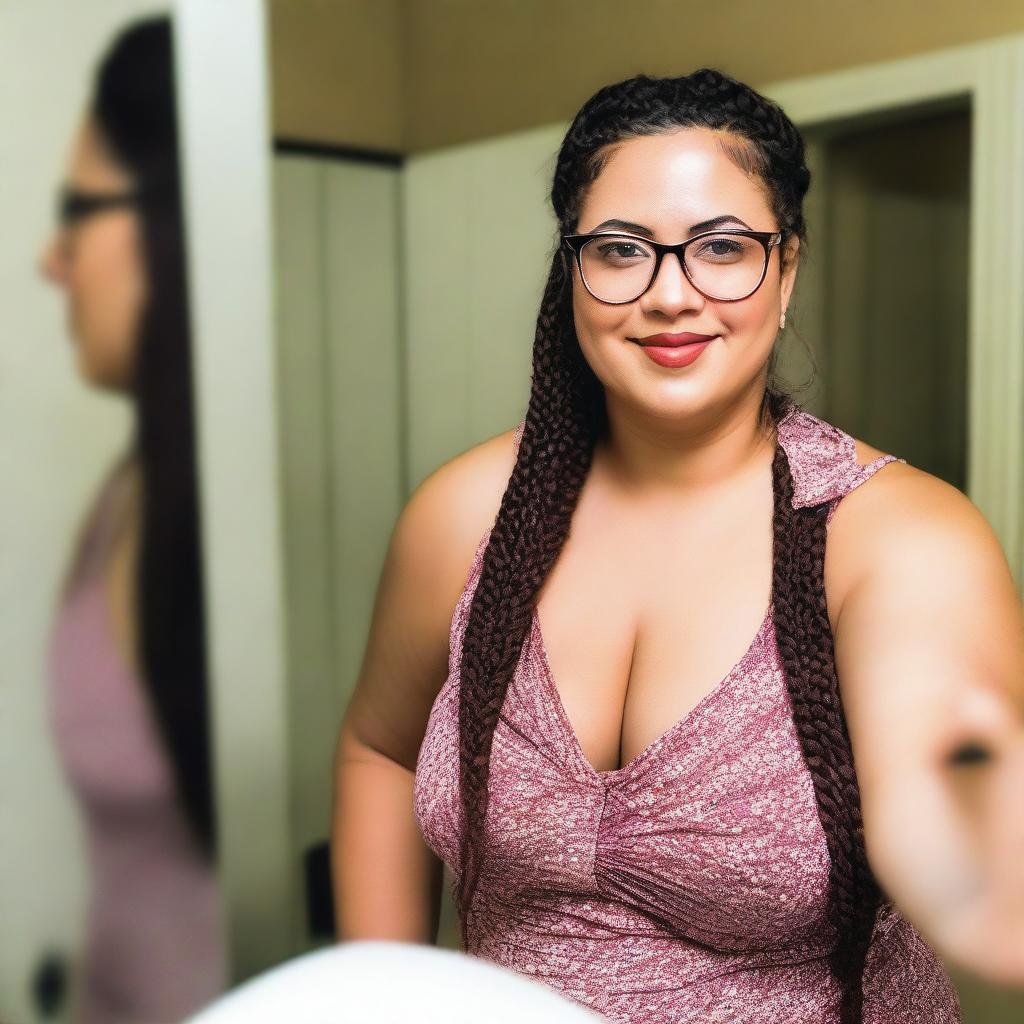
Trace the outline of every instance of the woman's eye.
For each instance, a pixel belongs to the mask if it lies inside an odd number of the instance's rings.
[[[738,253],[742,250],[742,246],[736,242],[726,239],[712,239],[705,243],[700,248],[700,256],[724,257],[734,255]]]
[[[644,254],[634,243],[621,242],[601,247],[602,254],[606,256],[613,255],[622,258],[629,258]]]

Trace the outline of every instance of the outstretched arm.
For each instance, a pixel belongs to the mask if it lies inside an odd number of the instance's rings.
[[[837,673],[860,787],[868,860],[882,888],[940,957],[995,985],[1024,986],[1024,613],[1007,561],[990,525],[965,495],[937,478],[910,467],[876,489],[847,520],[845,544],[856,538],[859,568],[845,590],[834,630]]]

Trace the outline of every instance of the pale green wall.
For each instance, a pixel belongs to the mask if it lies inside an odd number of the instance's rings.
[[[546,198],[564,126],[555,126],[413,157],[406,162],[402,180],[404,218],[403,251],[406,306],[404,329],[407,359],[409,486],[415,487],[433,468],[476,442],[511,428],[524,416],[529,394],[536,317],[556,240],[556,225]]]
[[[394,168],[281,154],[274,159],[277,332],[287,604],[288,788],[292,818],[291,861],[299,893],[304,850],[329,835],[333,753],[339,722],[361,664],[379,575],[390,533],[403,501],[401,367],[399,264],[399,171]]]

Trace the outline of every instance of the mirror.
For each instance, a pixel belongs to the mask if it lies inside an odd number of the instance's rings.
[[[211,1001],[228,985],[227,947],[216,853],[216,809],[210,739],[200,484],[193,396],[184,209],[179,158],[173,25],[167,3],[6,4],[0,15],[6,81],[2,101],[10,149],[4,160],[5,274],[4,440],[11,498],[3,569],[6,639],[3,818],[9,825],[2,855],[4,935],[0,939],[0,1018],[11,1021],[171,1020]],[[53,35],[65,39],[56,61]]]

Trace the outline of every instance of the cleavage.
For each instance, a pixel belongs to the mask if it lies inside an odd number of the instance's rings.
[[[727,542],[721,536],[702,545],[672,541],[672,531],[659,528],[661,543],[633,536],[614,543],[588,538],[586,532],[574,529],[540,591],[535,611],[551,679],[579,750],[597,773],[619,771],[689,716],[690,712],[718,687],[745,656],[763,624],[771,595],[771,518],[769,510],[761,530],[747,529]]]

